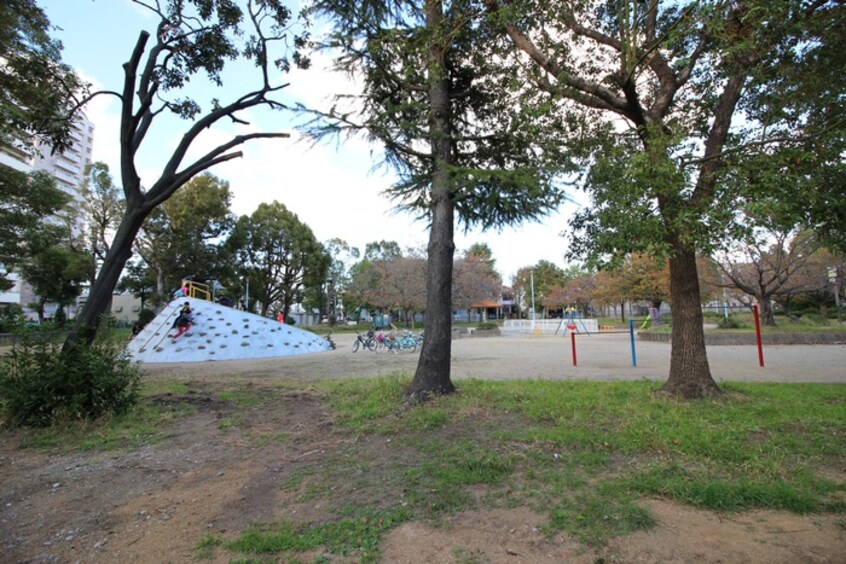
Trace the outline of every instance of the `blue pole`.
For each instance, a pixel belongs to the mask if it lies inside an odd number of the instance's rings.
[[[631,345],[632,361],[633,367],[637,366],[636,354],[635,341],[634,327],[634,323],[633,319],[629,319],[629,324]]]

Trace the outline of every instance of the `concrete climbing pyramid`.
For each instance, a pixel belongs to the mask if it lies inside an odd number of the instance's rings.
[[[134,359],[146,363],[187,362],[251,359],[302,354],[326,351],[331,348],[326,340],[310,332],[263,317],[195,298],[175,299],[127,345],[127,350]],[[182,306],[186,301],[190,303],[194,320],[191,329],[178,338],[173,338],[177,331],[172,328]]]

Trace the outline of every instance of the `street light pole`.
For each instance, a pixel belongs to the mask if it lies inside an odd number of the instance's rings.
[[[535,316],[536,318],[535,309],[534,283],[533,275],[533,271],[530,271],[530,278],[531,294],[532,316],[532,330],[535,326]]]

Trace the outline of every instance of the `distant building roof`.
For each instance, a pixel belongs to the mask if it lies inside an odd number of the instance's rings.
[[[478,302],[470,305],[470,308],[495,308],[500,307],[500,304],[491,300],[483,300],[485,301]]]

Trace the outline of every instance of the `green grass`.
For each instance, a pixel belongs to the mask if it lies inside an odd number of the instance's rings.
[[[430,518],[480,506],[480,498],[470,490],[481,486],[486,489],[481,503],[493,506],[528,504],[549,513],[551,530],[564,529],[588,544],[602,544],[607,538],[652,526],[652,518],[636,499],[658,496],[709,510],[732,511],[760,508],[800,512],[846,512],[842,494],[846,485],[824,478],[817,469],[841,467],[846,456],[846,388],[836,385],[724,383],[724,399],[684,402],[655,394],[658,382],[534,382],[463,381],[454,396],[438,398],[426,405],[398,409],[407,379],[397,375],[379,380],[324,382],[339,423],[356,432],[377,433],[418,452],[419,460],[402,471],[401,484],[407,500],[419,516]],[[557,500],[551,509],[547,500]]]
[[[255,526],[246,530],[235,540],[225,545],[229,550],[250,554],[272,554],[276,557],[284,557],[321,547],[329,552],[343,556],[351,556],[360,562],[375,562],[378,556],[377,549],[380,536],[386,531],[412,518],[411,511],[401,508],[379,512],[369,510],[347,509],[343,510],[340,520],[302,527],[285,522],[263,527]]]
[[[379,379],[319,381],[310,388],[332,415],[332,446],[318,457],[302,459],[279,474],[278,491],[292,502],[321,506],[320,521],[258,523],[232,538],[203,537],[197,544],[195,557],[257,562],[295,561],[305,553],[320,554],[314,562],[339,555],[354,561],[376,561],[380,540],[388,530],[410,520],[427,520],[436,525],[448,515],[472,509],[530,507],[547,519],[543,529],[551,535],[563,531],[590,546],[602,546],[608,539],[654,526],[654,520],[640,500],[657,497],[705,509],[726,512],[770,508],[801,513],[846,513],[846,482],[836,479],[846,462],[846,385],[722,383],[723,399],[682,402],[657,394],[658,382],[458,381],[457,393],[416,406],[402,403],[409,377],[397,374]],[[177,381],[155,380],[146,385],[141,406],[130,415],[96,425],[43,430],[28,436],[29,445],[53,448],[128,448],[158,440],[180,414],[190,412],[198,393],[214,400],[222,432],[239,433],[257,450],[290,439],[284,430],[252,429],[252,422],[266,422],[284,389],[254,387],[240,383],[207,385],[200,391]],[[458,550],[455,561],[472,562],[476,555]]]
[[[99,450],[105,451],[121,449],[132,449],[157,442],[163,438],[174,420],[192,411],[191,407],[182,405],[174,408],[160,406],[144,401],[125,415],[95,422],[74,421],[45,428],[25,428],[18,431],[20,447],[56,452]]]

